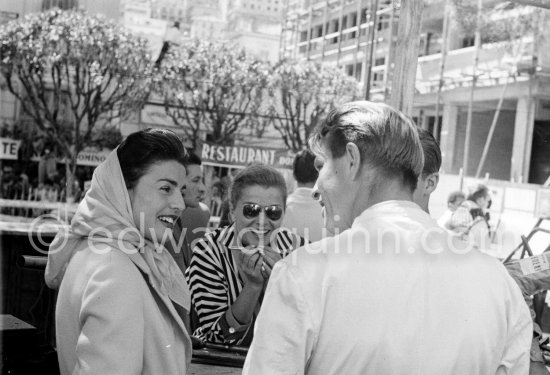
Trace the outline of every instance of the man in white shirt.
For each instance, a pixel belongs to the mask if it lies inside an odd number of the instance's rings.
[[[297,153],[294,159],[293,166],[293,174],[297,182],[298,187],[287,198],[285,214],[281,226],[289,229],[309,241],[314,242],[321,239],[324,226],[321,207],[312,196],[313,188],[318,176],[318,172],[314,167],[315,156],[310,150],[304,150]]]
[[[424,162],[416,127],[403,114],[382,103],[352,102],[332,111],[309,142],[319,161],[319,176],[316,187],[326,210],[327,226],[337,234],[297,250],[274,266],[256,326],[255,336],[245,363],[243,374],[428,374],[524,374],[528,373],[532,323],[520,290],[498,261],[473,249],[456,237],[452,237],[411,200]]]

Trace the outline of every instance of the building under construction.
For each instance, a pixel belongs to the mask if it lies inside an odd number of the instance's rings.
[[[443,172],[459,173],[462,167],[466,174],[520,182],[544,183],[550,175],[550,38],[544,32],[550,25],[550,10],[511,2],[488,0],[427,0],[423,11],[415,89],[413,116],[419,125],[431,131],[440,142],[443,155]],[[399,0],[286,0],[280,53],[282,57],[320,61],[340,66],[348,75],[353,76],[362,83],[364,96],[374,101],[387,101],[390,97],[393,64],[400,13]]]

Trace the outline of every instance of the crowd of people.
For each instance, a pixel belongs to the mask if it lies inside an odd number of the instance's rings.
[[[61,373],[185,374],[191,359],[191,338],[205,342],[250,347],[242,374],[525,374],[545,370],[531,350],[535,345],[531,315],[524,298],[530,293],[517,287],[520,272],[511,277],[500,261],[482,253],[483,236],[490,236],[487,213],[490,197],[487,187],[477,184],[467,195],[457,191],[449,196],[448,211],[437,221],[429,215],[429,200],[438,183],[442,155],[435,139],[397,110],[381,103],[351,102],[332,111],[310,139],[309,149],[298,153],[292,166],[297,188],[289,195],[285,179],[274,167],[252,164],[230,176],[230,183],[216,182],[211,192],[210,208],[203,203],[206,193],[200,158],[184,149],[177,136],[168,130],[150,129],[130,134],[95,171],[90,187],[66,232],[59,233],[50,248],[45,282],[59,291],[56,313],[57,347]],[[208,230],[210,216],[221,216],[219,228]]]

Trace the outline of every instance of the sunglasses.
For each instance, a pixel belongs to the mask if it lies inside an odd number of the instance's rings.
[[[251,219],[256,218],[260,213],[263,210],[268,219],[275,221],[279,220],[283,214],[283,210],[279,205],[262,206],[257,204],[251,203],[245,203],[242,207],[242,212],[246,219]]]

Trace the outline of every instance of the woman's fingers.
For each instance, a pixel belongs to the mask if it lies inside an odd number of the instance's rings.
[[[281,259],[281,255],[273,251],[269,251],[264,253],[263,258],[264,262],[269,264],[270,267],[273,268],[274,264]]]

